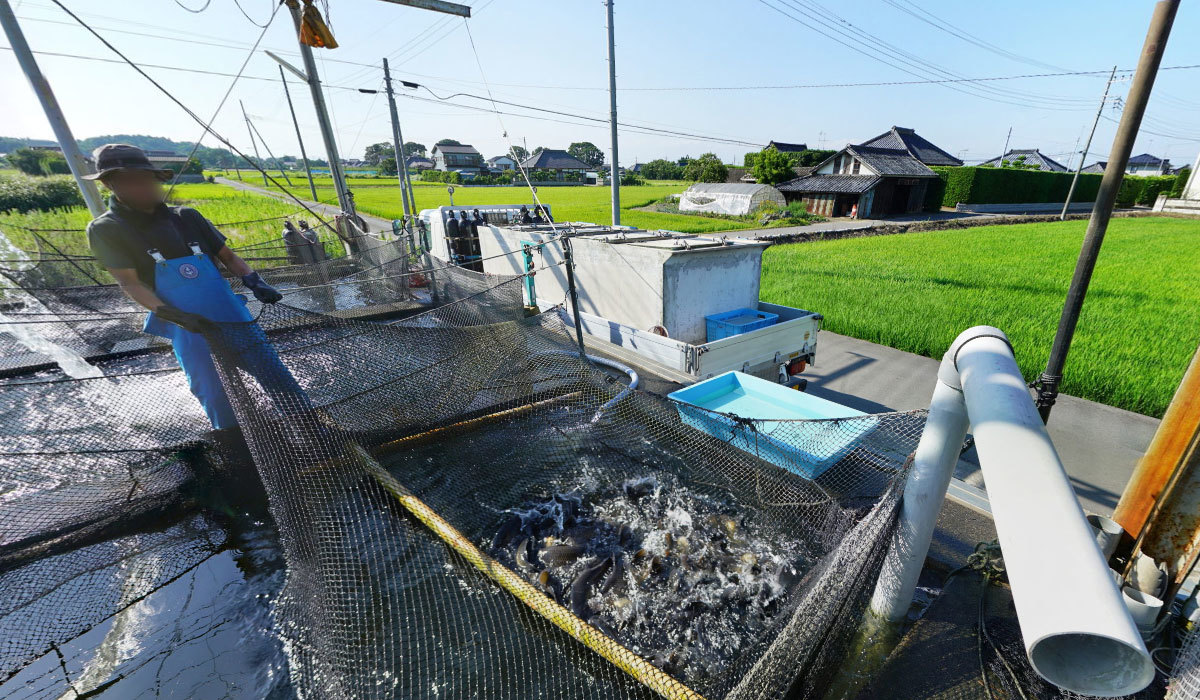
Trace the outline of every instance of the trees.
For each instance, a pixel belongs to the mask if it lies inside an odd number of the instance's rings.
[[[393,157],[388,157],[383,159],[377,164],[382,175],[397,175],[398,172],[396,159]]]
[[[574,142],[569,145],[567,152],[571,156],[592,167],[598,167],[604,164],[604,152],[594,144],[590,142]]]
[[[378,165],[386,158],[395,158],[395,153],[392,144],[388,142],[380,142],[366,146],[363,159],[365,163],[372,165]]]
[[[643,164],[640,172],[645,178],[653,180],[674,180],[683,179],[684,175],[684,168],[674,162],[663,159],[656,159],[644,164]]]
[[[405,142],[402,147],[406,156],[411,157],[415,155],[425,156],[427,152],[427,149],[425,145],[417,142],[413,142]]]
[[[22,147],[7,155],[9,162],[18,170],[29,175],[39,176],[71,173],[63,154],[57,151]]]
[[[459,141],[452,139],[442,139],[437,141],[435,145],[440,146],[458,146],[462,145]]]
[[[684,178],[698,182],[725,182],[727,175],[727,168],[715,154],[710,152],[689,161],[684,169]]]
[[[756,155],[751,171],[758,183],[773,185],[794,178],[794,172],[792,168],[793,159],[773,147],[768,147]]]
[[[529,157],[528,151],[524,147],[513,145],[511,149],[510,157],[514,158],[519,163]]]
[[[538,146],[532,151],[532,155],[536,155],[540,154],[543,150],[545,150],[543,146]]]

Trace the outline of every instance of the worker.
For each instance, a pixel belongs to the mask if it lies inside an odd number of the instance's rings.
[[[534,222],[526,205],[521,205],[519,212],[519,223],[523,225],[529,225]]]
[[[112,192],[108,210],[88,224],[88,239],[93,253],[131,299],[150,310],[143,331],[171,340],[177,360],[184,371],[192,393],[197,397],[215,430],[236,427],[237,420],[219,377],[204,333],[217,334],[217,323],[233,323],[228,333],[221,332],[222,341],[236,349],[238,364],[257,378],[274,400],[284,393],[298,407],[311,405],[249,313],[244,296],[234,293],[213,262],[218,259],[264,305],[279,302],[284,297],[226,245],[224,236],[194,208],[167,206],[162,183],[173,175],[172,171],[154,167],[141,149],[127,144],[107,144],[93,153],[98,172],[84,177],[99,180]]]

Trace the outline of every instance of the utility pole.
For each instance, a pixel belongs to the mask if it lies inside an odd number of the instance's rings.
[[[620,174],[618,152],[617,108],[613,7],[613,0],[606,0],[609,74],[611,146],[612,159],[610,173],[611,195],[611,222],[614,227],[620,225]]]
[[[1115,78],[1116,66],[1114,66],[1107,83],[1090,132],[1074,175],[1060,216],[1060,220],[1065,220],[1072,197],[1085,162],[1100,118],[1104,109],[1111,86]]]
[[[249,125],[268,154],[269,159],[274,160],[281,175],[290,187],[292,184],[280,160],[275,157],[265,139],[252,120],[248,120]]]
[[[292,101],[290,95],[285,76],[283,66],[278,66],[284,91],[298,141],[304,168],[309,181],[311,198],[313,202],[319,202],[310,166],[306,153],[301,133]]]
[[[311,47],[299,40],[298,43],[304,66],[304,72],[294,71],[306,81],[310,89],[330,168],[331,174],[341,210],[353,221],[357,219],[352,196],[349,191],[342,168],[333,131]],[[286,2],[292,16],[298,38],[301,32],[301,12],[298,2]]]
[[[1155,6],[1150,25],[1125,104],[1102,179],[1046,367],[1037,381],[1037,405],[1043,421],[1047,421],[1057,396],[1067,356],[1090,280],[1114,205],[1160,64],[1180,0],[1161,0]]]
[[[997,167],[1004,167],[1004,158],[1008,153],[1008,149],[1012,131],[1012,127],[1010,125],[1006,139],[1005,145],[998,162]]]
[[[82,179],[84,175],[92,174],[92,170],[74,138],[67,122],[48,82],[42,73],[24,36],[8,0],[0,0],[0,23],[3,27],[11,48],[39,100],[88,209],[94,217],[103,213],[106,208],[94,181]]]
[[[264,187],[268,187],[269,185],[265,167],[263,165],[257,146],[257,142],[254,136],[254,132],[247,114],[244,107],[244,103],[239,98],[239,103],[252,145],[256,160],[257,160],[256,166],[260,168]]]
[[[406,156],[403,146],[403,140],[389,67],[388,59],[384,57],[383,62],[386,94],[388,98],[391,120],[394,154],[397,167],[397,173],[402,196],[402,208],[405,219],[406,228],[411,225],[410,215],[416,213],[410,202],[411,188],[409,181],[406,163]]]

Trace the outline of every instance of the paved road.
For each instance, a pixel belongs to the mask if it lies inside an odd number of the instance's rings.
[[[229,186],[235,189],[253,192],[294,204],[295,199],[278,191],[265,188],[248,183],[244,181],[232,180],[222,177],[217,177],[216,182]],[[359,216],[364,219],[372,232],[387,231],[392,231],[392,224],[391,220],[360,213]],[[317,203],[302,199],[306,206],[330,218],[340,213],[340,207],[332,205]]]
[[[1137,461],[1145,450],[1159,424],[1159,420],[1063,394],[1054,408],[1048,426],[1048,431],[1062,458],[1082,506],[1092,512],[1110,514]],[[939,361],[826,331],[820,332],[816,365],[805,371],[809,382],[808,392],[867,412],[928,408],[936,378]],[[955,476],[971,485],[984,487],[973,449],[960,460]]]

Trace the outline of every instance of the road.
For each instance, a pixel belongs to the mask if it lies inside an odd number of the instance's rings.
[[[1081,503],[1087,511],[1107,515],[1111,513],[1137,461],[1145,451],[1160,420],[1067,395],[1060,395],[1047,427]],[[803,373],[809,380],[808,393],[868,412],[928,408],[940,361],[822,330],[818,341],[817,364]],[[973,448],[966,453],[956,469],[956,478],[976,487],[985,487]]]

